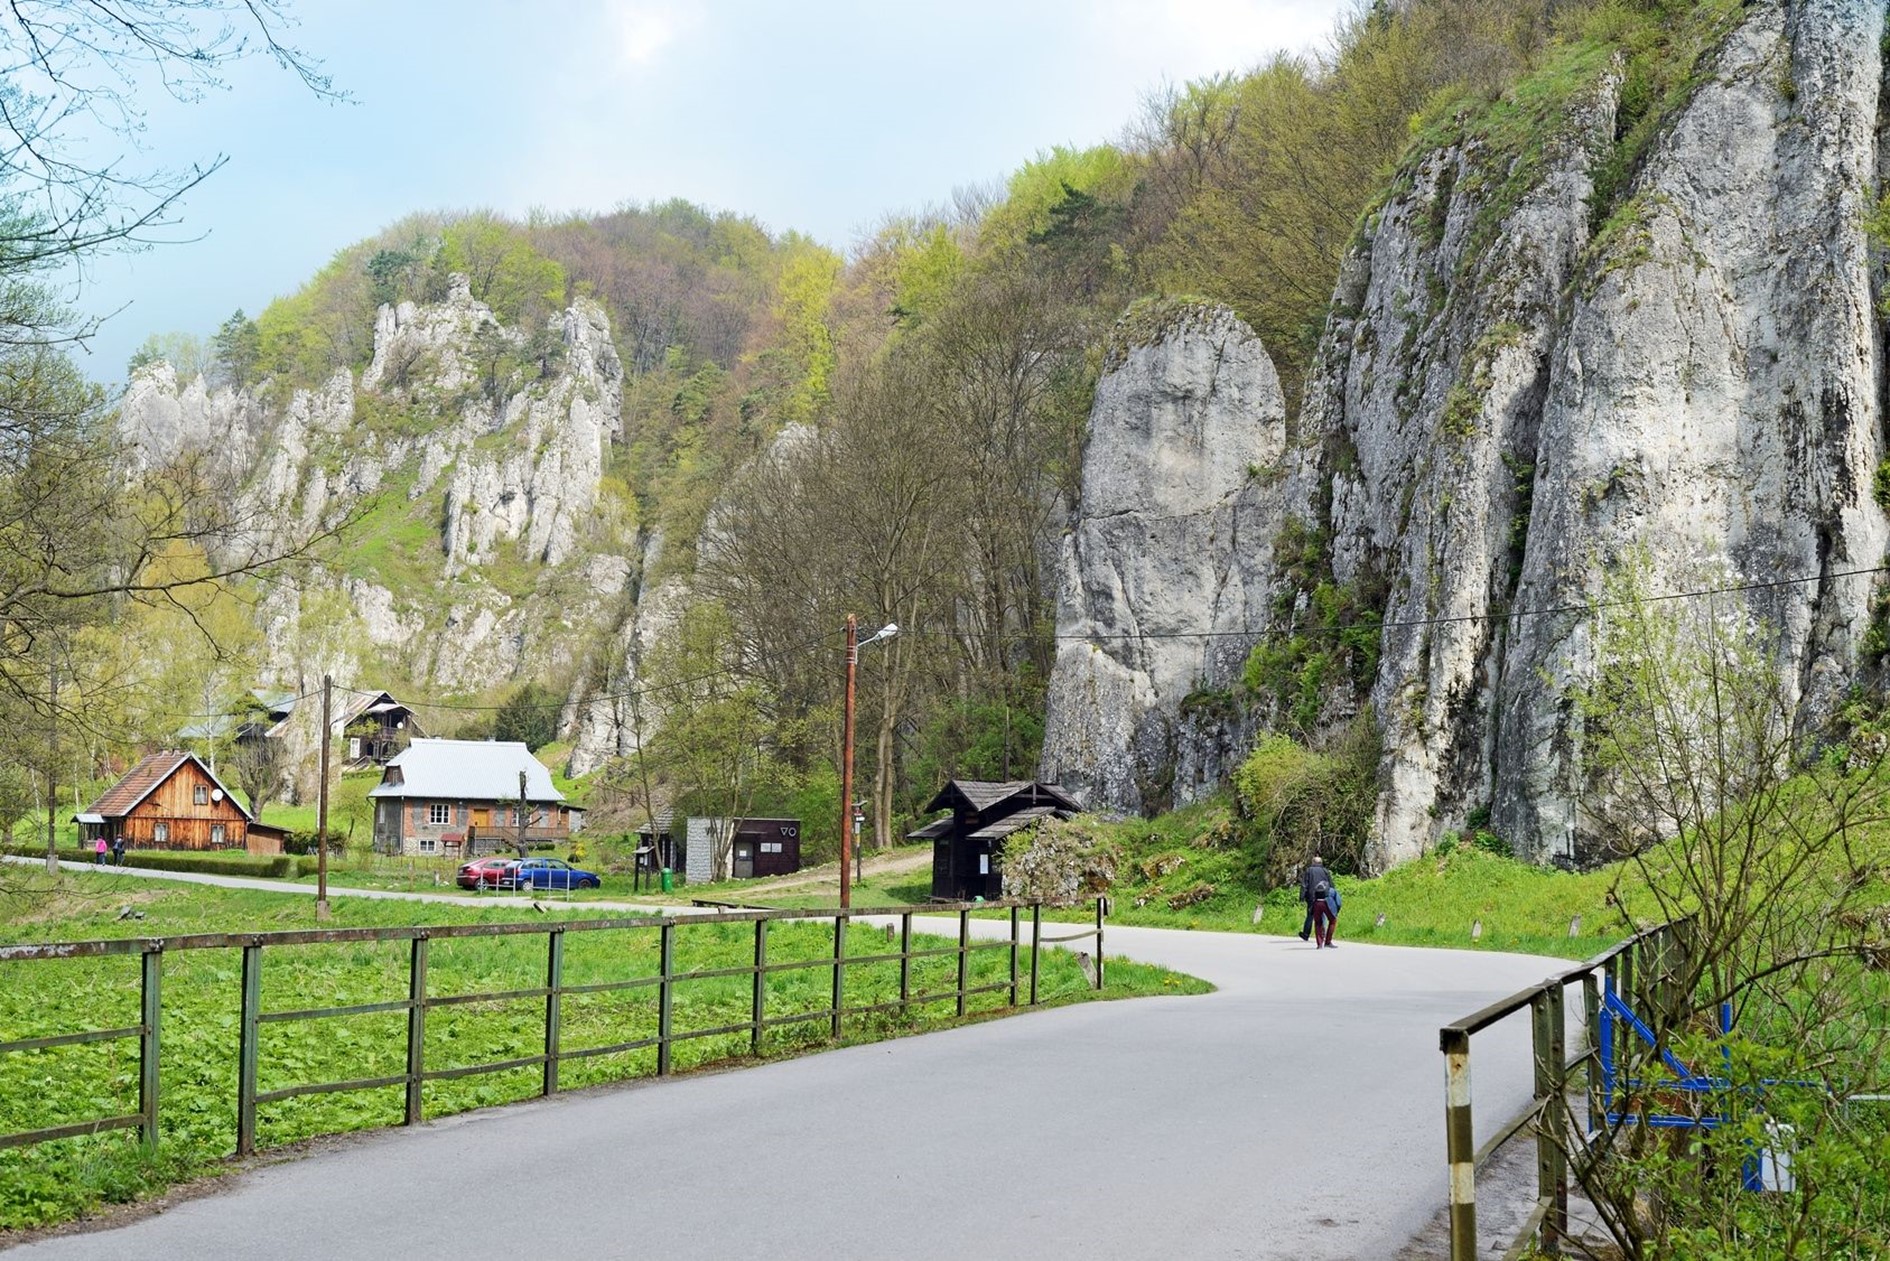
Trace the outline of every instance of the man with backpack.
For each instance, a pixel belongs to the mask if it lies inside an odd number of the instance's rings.
[[[1315,937],[1317,949],[1332,946],[1332,928],[1336,918],[1334,888],[1331,874],[1324,865],[1322,856],[1315,854],[1310,862],[1302,871],[1300,879],[1300,896],[1307,909],[1300,936],[1301,940]]]

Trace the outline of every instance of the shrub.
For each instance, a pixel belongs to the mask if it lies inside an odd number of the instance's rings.
[[[1356,873],[1365,865],[1365,851],[1376,795],[1376,775],[1380,749],[1377,733],[1368,719],[1361,719],[1348,728],[1335,744],[1321,752],[1280,734],[1266,735],[1234,775],[1237,805],[1249,826],[1263,880],[1270,886],[1282,885],[1316,852],[1336,871]]]
[[[1013,835],[1005,844],[1001,866],[1005,896],[1042,902],[1052,906],[1073,906],[1088,898],[1106,894],[1116,880],[1119,857],[1114,845],[1106,840],[1099,824],[1085,816],[1070,820],[1048,819],[1033,829]]]

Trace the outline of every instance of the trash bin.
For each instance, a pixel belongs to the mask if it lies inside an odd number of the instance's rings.
[[[666,866],[661,869],[660,880],[660,887],[663,892],[671,892],[673,889],[673,882],[672,869]]]

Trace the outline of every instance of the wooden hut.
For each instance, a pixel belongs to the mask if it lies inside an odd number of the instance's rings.
[[[82,847],[91,847],[101,835],[109,841],[121,835],[130,848],[209,850],[238,849],[267,854],[280,853],[283,830],[259,823],[226,789],[204,761],[189,752],[167,751],[147,755],[75,819],[79,824]]]
[[[1029,781],[996,782],[951,780],[925,808],[926,812],[949,809],[952,813],[907,835],[908,839],[934,842],[932,898],[946,900],[995,899],[1002,896],[1001,851],[1004,840],[1017,831],[1047,817],[1069,818],[1083,810],[1080,804],[1058,785]]]

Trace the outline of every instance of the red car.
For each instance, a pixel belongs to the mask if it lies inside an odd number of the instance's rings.
[[[463,864],[458,870],[456,881],[459,886],[476,892],[499,887],[500,878],[506,867],[517,860],[501,856],[489,856]]]

